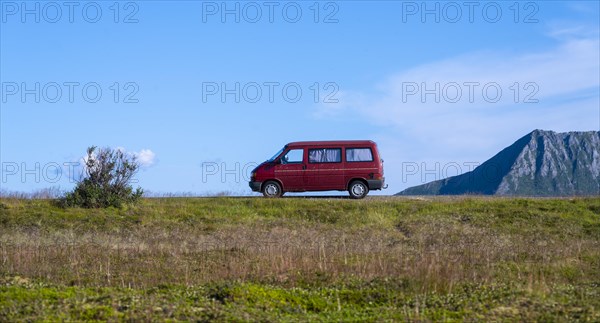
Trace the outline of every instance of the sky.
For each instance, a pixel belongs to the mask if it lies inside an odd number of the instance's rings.
[[[576,131],[600,130],[600,7],[598,1],[140,1],[0,1],[0,189],[7,191],[31,192],[50,187],[71,190],[87,146],[118,148],[138,158],[141,166],[134,185],[156,194],[252,194],[247,184],[251,168],[270,157],[288,142],[308,140],[366,139],[377,141],[383,159],[388,189],[372,194],[394,194],[406,188],[468,171],[533,130]]]

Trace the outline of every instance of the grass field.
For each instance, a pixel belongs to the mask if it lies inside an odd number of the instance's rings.
[[[46,200],[0,199],[0,321],[29,320],[125,320],[314,321],[448,320],[485,321],[600,321],[600,198],[548,199],[463,197],[426,199],[394,198],[369,198],[364,200],[280,198],[147,198],[136,206],[106,210],[63,209]]]

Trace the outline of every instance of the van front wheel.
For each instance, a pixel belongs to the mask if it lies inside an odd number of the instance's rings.
[[[356,199],[361,199],[367,196],[369,190],[367,186],[364,182],[358,180],[351,182],[351,183],[348,190],[351,198]]]
[[[267,181],[263,186],[262,192],[265,197],[271,198],[275,198],[280,197],[283,195],[281,187],[278,182],[272,181]]]

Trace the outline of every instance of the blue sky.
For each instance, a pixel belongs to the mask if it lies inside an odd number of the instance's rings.
[[[411,186],[467,171],[536,128],[559,131],[600,129],[599,1],[509,1],[463,2],[363,1],[313,2],[109,1],[61,2],[1,0],[0,5],[0,131],[1,189],[15,191],[31,191],[55,185],[67,190],[74,186],[67,173],[70,164],[78,162],[89,145],[118,147],[138,156],[143,165],[135,184],[153,192],[191,192],[204,195],[227,190],[235,194],[250,194],[246,178],[253,165],[266,159],[289,141],[340,139],[371,139],[377,142],[384,159],[388,189],[379,194],[392,194]]]

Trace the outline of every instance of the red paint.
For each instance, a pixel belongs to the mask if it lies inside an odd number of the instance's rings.
[[[293,142],[284,146],[281,153],[261,164],[253,170],[250,185],[254,191],[259,191],[270,197],[278,197],[287,192],[325,191],[334,190],[350,192],[351,197],[360,198],[365,197],[369,190],[378,190],[384,188],[383,162],[378,151],[376,143],[369,140],[357,140],[353,141],[317,141]],[[266,183],[270,183],[270,187],[265,194]]]

